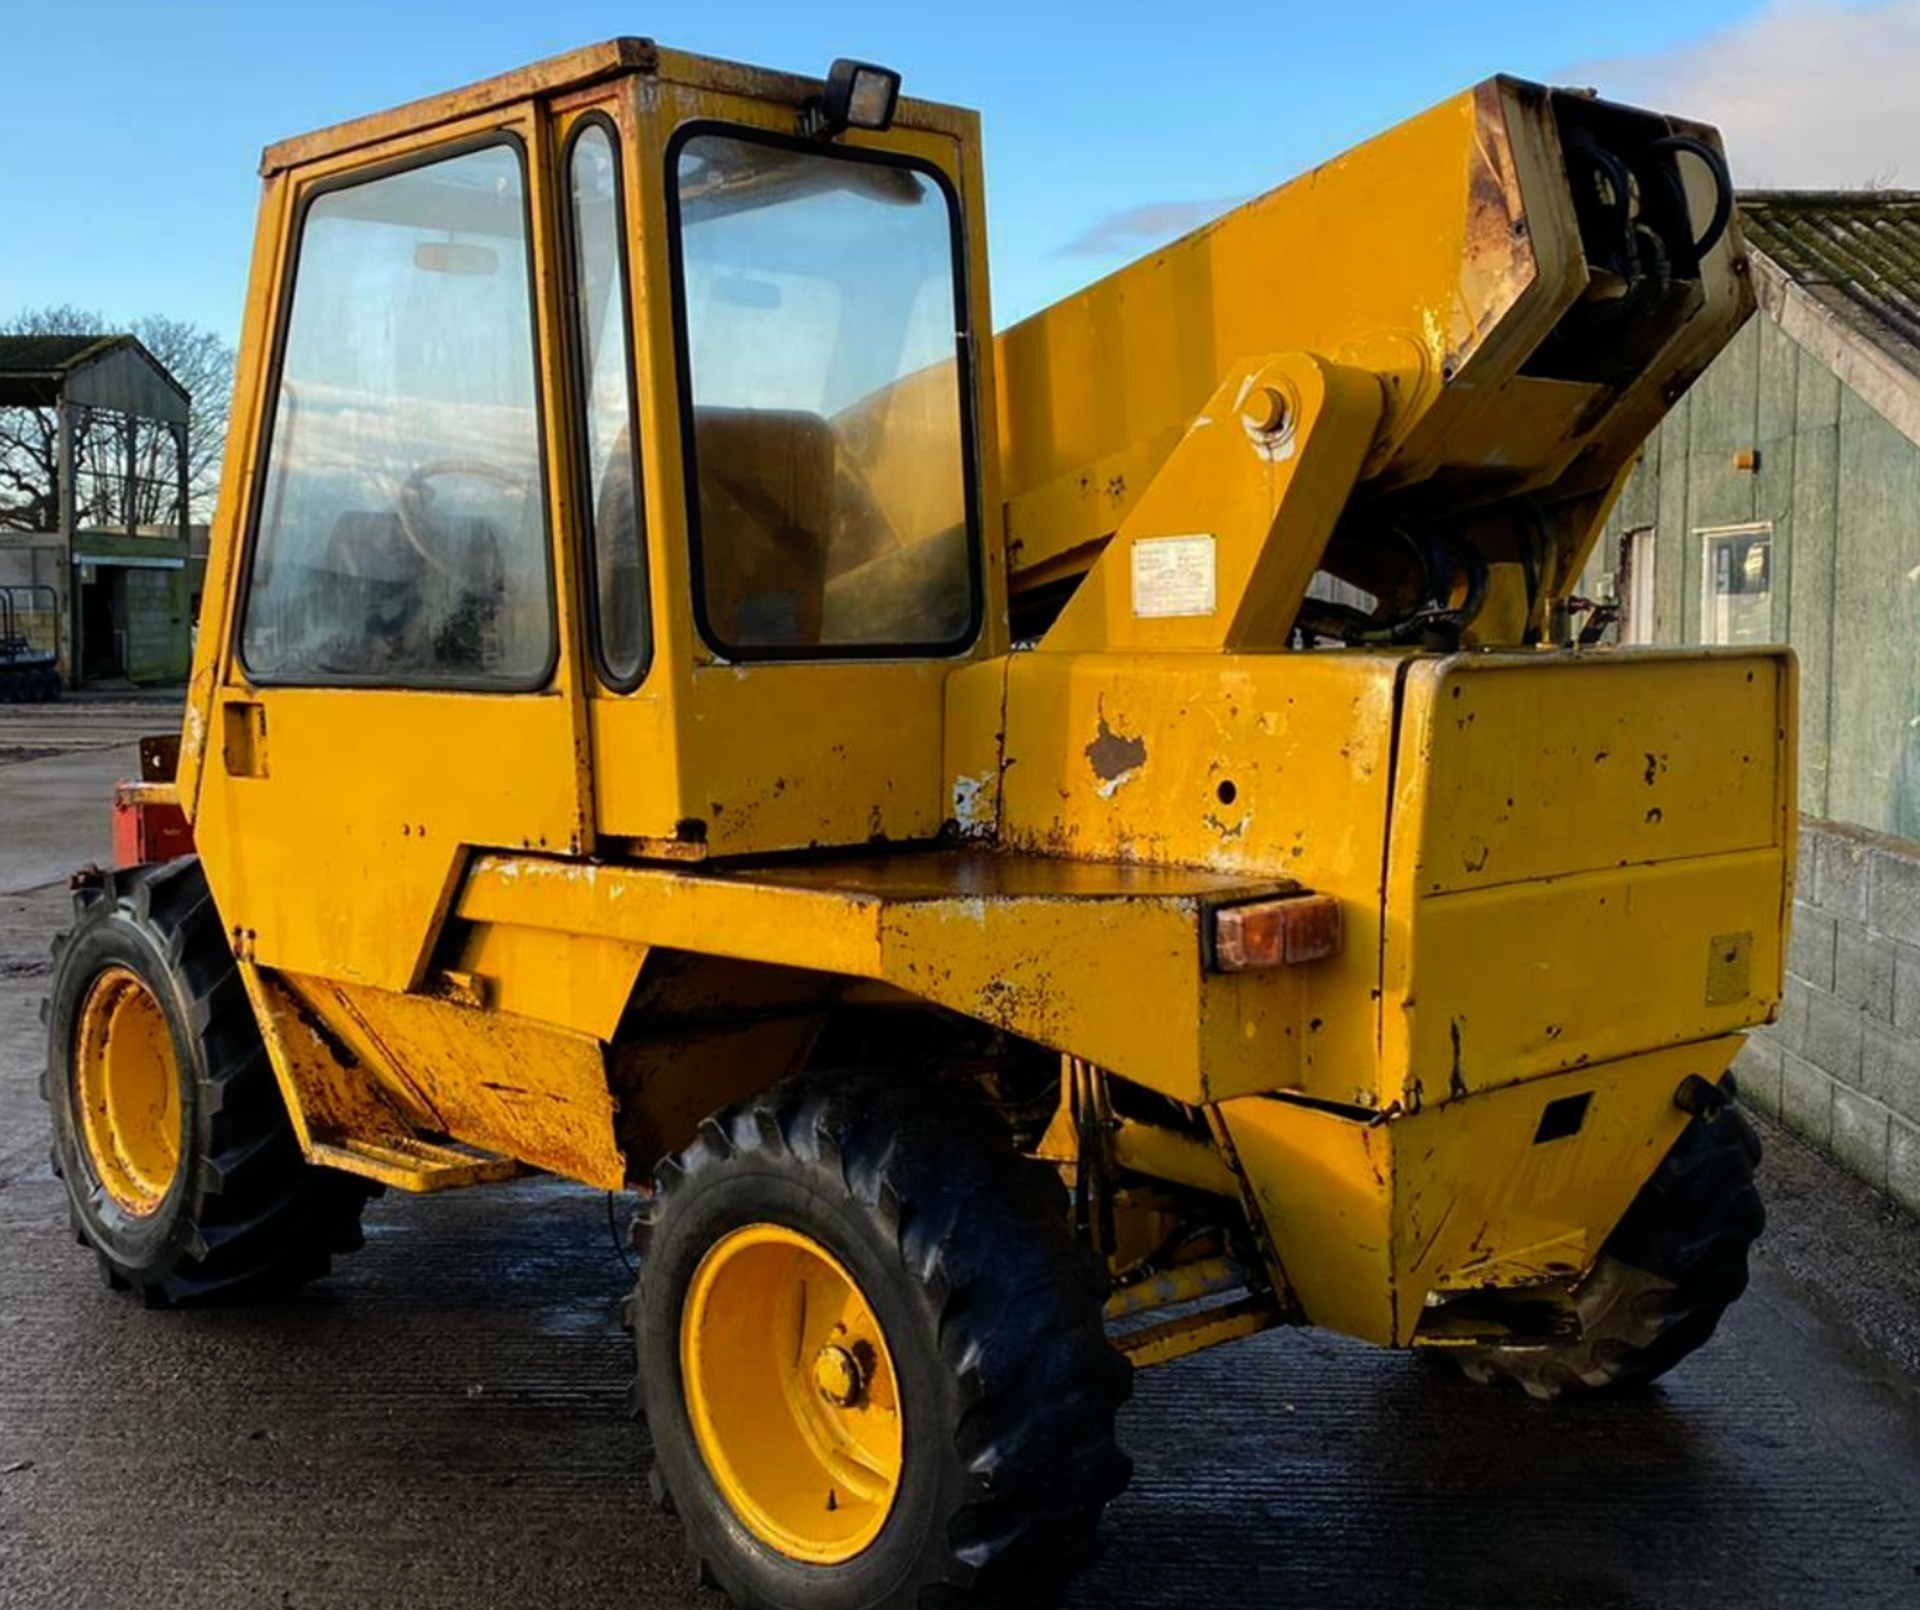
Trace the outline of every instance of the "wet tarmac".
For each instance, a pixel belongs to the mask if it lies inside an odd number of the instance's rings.
[[[156,712],[99,706],[56,730],[44,706],[0,711],[0,1606],[16,1610],[256,1610],[262,1606],[707,1607],[724,1602],[691,1586],[674,1524],[645,1502],[646,1431],[624,1414],[631,1364],[613,1307],[628,1279],[601,1194],[544,1181],[372,1204],[367,1245],[328,1280],[275,1307],[152,1315],[107,1289],[69,1231],[36,1093],[47,940],[67,908],[58,868],[106,855],[106,791]],[[1136,1480],[1108,1515],[1104,1560],[1076,1589],[1074,1604],[1140,1610],[1267,1606],[1384,1610],[1920,1607],[1920,1226],[1788,1137],[1768,1131],[1772,1223],[1751,1291],[1709,1347],[1653,1390],[1552,1407],[1473,1387],[1447,1370],[1313,1333],[1274,1333],[1143,1376],[1122,1424]]]

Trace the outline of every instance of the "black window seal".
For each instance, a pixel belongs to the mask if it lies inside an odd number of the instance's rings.
[[[917,156],[856,146],[830,145],[754,126],[709,118],[685,121],[674,130],[665,147],[666,204],[676,375],[686,493],[684,498],[695,623],[704,641],[728,663],[865,660],[929,660],[966,658],[977,645],[985,624],[986,602],[976,407],[974,332],[964,212],[952,180],[936,164]],[[880,643],[744,646],[727,644],[713,629],[708,616],[702,535],[678,169],[683,147],[702,136],[717,136],[800,153],[909,170],[931,180],[947,207],[955,303],[957,378],[961,432],[963,491],[968,555],[969,611],[966,627],[955,638],[935,643]]]
[[[517,131],[503,126],[315,181],[302,192],[288,235],[287,269],[276,307],[276,321],[267,393],[254,439],[261,445],[250,480],[245,539],[236,587],[238,605],[231,637],[232,657],[251,685],[262,688],[320,688],[511,695],[544,694],[552,687],[560,656],[545,399],[541,365],[542,341],[530,170],[526,141]],[[546,585],[548,652],[544,668],[527,680],[509,682],[499,678],[444,676],[398,680],[389,677],[340,674],[288,677],[259,675],[246,661],[245,637],[266,487],[271,470],[285,362],[308,215],[314,203],[324,196],[497,146],[511,149],[520,168],[536,436],[538,491]]]
[[[651,591],[650,526],[645,502],[647,490],[640,436],[638,373],[634,345],[623,143],[618,122],[606,111],[596,106],[582,114],[569,130],[562,152],[560,167],[566,195],[561,232],[567,281],[574,422],[580,449],[575,455],[586,541],[578,552],[590,645],[600,682],[611,691],[629,695],[644,683],[654,662],[655,638]],[[623,318],[619,321],[627,387],[628,445],[633,481],[643,632],[639,666],[628,676],[616,676],[610,667],[603,639],[598,577],[600,518],[588,439],[589,411],[586,334],[577,317],[581,259],[578,211],[573,192],[573,164],[579,140],[593,128],[605,134],[612,152],[615,207],[616,276]]]

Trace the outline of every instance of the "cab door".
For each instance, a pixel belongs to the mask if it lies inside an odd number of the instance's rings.
[[[591,850],[590,782],[568,541],[570,467],[556,349],[564,320],[550,220],[551,128],[525,105],[299,170],[270,188],[264,241],[279,230],[264,315],[252,321],[235,435],[248,427],[255,449],[240,492],[209,730],[188,735],[202,747],[195,831],[221,909],[243,956],[287,971],[405,990],[418,984],[469,851],[485,846],[579,855]]]

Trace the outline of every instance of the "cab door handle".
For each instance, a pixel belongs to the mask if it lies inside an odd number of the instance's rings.
[[[236,777],[263,778],[268,776],[266,711],[264,705],[253,701],[229,700],[222,707],[222,746],[223,762],[228,775]]]

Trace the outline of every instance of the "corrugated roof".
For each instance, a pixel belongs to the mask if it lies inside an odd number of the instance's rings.
[[[46,374],[69,369],[85,358],[95,356],[127,337],[104,333],[88,334],[0,335],[0,374]]]
[[[1920,193],[1905,191],[1775,191],[1743,193],[1738,206],[1747,243],[1766,257],[1790,280],[1853,332],[1891,351],[1904,365],[1920,372]]]
[[[1795,341],[1834,371],[1844,384],[1920,445],[1920,191],[1754,191],[1739,196],[1740,224],[1750,251],[1759,306]]]
[[[82,334],[0,335],[0,408],[56,406],[61,400],[162,421],[185,423],[190,415],[191,395],[132,334]]]

